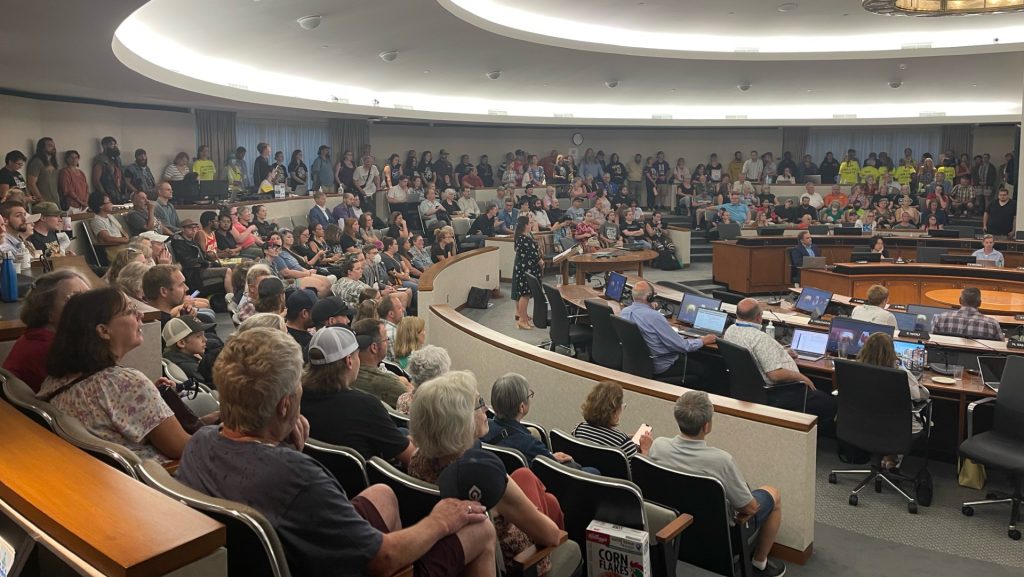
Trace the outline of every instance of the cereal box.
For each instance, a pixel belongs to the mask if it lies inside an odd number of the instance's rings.
[[[587,549],[586,553],[589,577],[651,577],[651,568],[648,532],[629,528],[600,521],[593,520],[586,530]]]

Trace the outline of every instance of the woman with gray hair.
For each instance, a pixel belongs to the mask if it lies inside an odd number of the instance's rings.
[[[409,463],[408,474],[429,483],[436,483],[445,469],[462,458],[463,454],[473,448],[477,439],[487,430],[486,405],[478,391],[475,377],[469,371],[451,371],[420,386],[410,414],[411,437],[419,450]],[[510,477],[515,483],[507,483],[504,494],[491,510],[492,518],[506,564],[510,564],[516,555],[533,544],[542,547],[558,545],[562,516],[561,511],[553,497],[548,498],[536,476],[526,468],[519,468]]]
[[[142,285],[142,279],[145,274],[153,265],[142,262],[131,262],[121,270],[116,279],[112,284],[117,287],[121,288],[126,294],[138,300],[144,300]]]
[[[451,360],[447,352],[444,348],[432,345],[427,345],[411,353],[409,357],[408,365],[406,369],[414,388],[411,392],[404,393],[396,400],[396,407],[399,412],[408,415],[418,386],[450,371]]]
[[[530,463],[536,456],[544,456],[570,466],[574,464],[571,456],[562,452],[552,453],[543,442],[533,436],[521,422],[529,412],[531,399],[535,395],[524,376],[516,373],[506,373],[495,381],[492,387],[491,396],[492,407],[496,417],[488,422],[488,432],[481,437],[482,442],[516,449],[523,453]],[[601,474],[594,468],[583,468],[590,473]]]
[[[287,333],[287,327],[284,318],[280,314],[270,313],[255,313],[240,324],[235,334],[239,334],[248,330],[256,328],[266,328],[276,330]]]

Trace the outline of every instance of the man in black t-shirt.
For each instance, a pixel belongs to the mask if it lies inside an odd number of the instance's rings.
[[[257,145],[257,150],[259,155],[254,162],[253,177],[253,185],[258,188],[263,180],[266,179],[271,170],[270,157],[270,144],[262,142]]]
[[[288,332],[300,346],[302,350],[304,363],[309,361],[308,349],[312,336],[309,330],[313,327],[312,316],[312,310],[318,299],[315,291],[310,289],[299,289],[291,293],[286,300],[286,314],[285,319]]]
[[[495,236],[495,222],[499,208],[494,204],[490,204],[485,212],[474,220],[469,229],[469,235],[480,235],[486,237],[491,237]]]
[[[70,242],[65,233],[61,233],[63,239],[58,236],[58,232],[63,230],[63,217],[67,215],[54,202],[42,202],[35,206],[36,213],[40,214],[40,218],[34,225],[34,233],[27,239],[38,251],[50,253],[48,256],[57,256],[74,255],[72,251],[65,252],[61,248],[61,240],[63,240],[66,247]]]
[[[1010,198],[1008,190],[1004,187],[1000,187],[997,197],[986,209],[983,218],[983,226],[984,232],[990,234],[998,236],[1013,236],[1015,229],[1016,202]]]
[[[453,188],[457,185],[454,180],[454,168],[449,159],[449,152],[442,148],[439,153],[439,158],[434,164],[433,168],[436,175],[437,190],[443,190],[447,188]]]
[[[23,153],[17,150],[8,152],[5,158],[5,166],[0,169],[0,199],[6,196],[10,189],[18,189],[23,195],[27,193],[27,187],[26,182],[20,172],[27,159]],[[25,200],[20,198],[16,198],[13,200]]]

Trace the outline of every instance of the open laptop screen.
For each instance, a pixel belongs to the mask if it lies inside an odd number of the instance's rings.
[[[610,272],[608,280],[605,289],[605,296],[614,301],[621,301],[622,296],[626,281],[626,277],[618,272]]]
[[[717,299],[702,297],[688,293],[684,295],[677,317],[680,322],[690,325],[694,325],[696,316],[699,309],[719,310],[722,302]]]
[[[824,355],[827,349],[829,334],[825,333],[801,329],[795,329],[791,344],[791,349],[799,353],[806,355]]]
[[[705,330],[720,336],[724,333],[725,328],[728,318],[728,314],[720,311],[701,308],[697,310],[694,322],[694,328]]]
[[[846,353],[852,356],[858,354],[870,335],[880,331],[892,337],[895,327],[863,321],[853,319],[849,317],[833,317],[829,332],[828,351],[834,353],[838,352],[840,343],[846,343]]]
[[[938,315],[949,312],[955,309],[912,304],[907,306],[907,313],[916,315],[916,325],[931,333],[933,330],[935,319]]]
[[[798,311],[818,317],[824,314],[832,296],[831,292],[809,287],[804,287],[801,292],[794,307]]]

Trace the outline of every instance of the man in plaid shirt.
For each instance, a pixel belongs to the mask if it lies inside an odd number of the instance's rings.
[[[997,321],[982,314],[978,310],[981,304],[981,296],[979,288],[970,287],[963,289],[959,301],[962,308],[936,316],[933,332],[935,334],[987,340],[1003,340],[1003,334]]]

